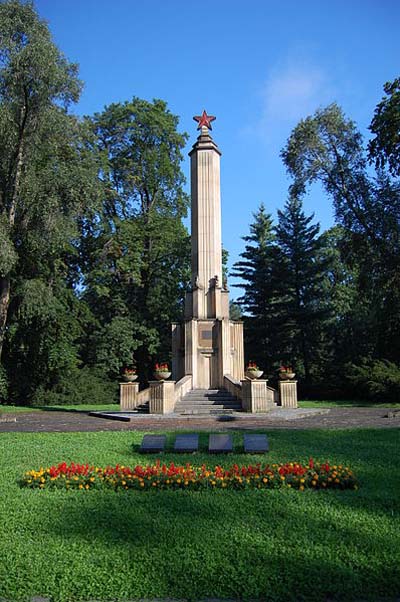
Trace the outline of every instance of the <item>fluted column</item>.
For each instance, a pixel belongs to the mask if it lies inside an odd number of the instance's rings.
[[[221,153],[209,134],[207,128],[203,127],[199,136],[190,153],[191,161],[191,197],[192,203],[191,212],[193,313],[193,317],[202,319],[215,317],[219,309],[215,299],[217,290],[222,286],[222,251],[221,228],[220,175],[220,157]]]

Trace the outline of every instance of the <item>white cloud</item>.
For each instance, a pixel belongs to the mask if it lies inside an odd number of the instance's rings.
[[[270,142],[296,125],[299,120],[311,114],[318,108],[326,105],[333,101],[332,86],[323,70],[315,65],[301,61],[290,60],[285,65],[273,68],[261,91],[261,114],[255,128],[263,138]]]

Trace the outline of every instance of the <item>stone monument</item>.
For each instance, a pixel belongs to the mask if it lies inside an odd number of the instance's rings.
[[[220,191],[220,151],[210,135],[212,128],[211,123],[216,118],[203,111],[203,115],[194,117],[197,122],[200,133],[189,155],[191,159],[191,290],[186,294],[184,322],[172,325],[172,360],[173,379],[177,381],[187,375],[192,375],[192,389],[218,389],[224,386],[224,375],[229,375],[237,381],[244,379],[243,324],[229,319],[229,292],[223,279],[222,268],[221,212]]]

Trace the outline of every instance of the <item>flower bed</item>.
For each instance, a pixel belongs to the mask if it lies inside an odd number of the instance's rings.
[[[61,463],[56,466],[27,471],[20,484],[32,488],[54,488],[87,490],[101,488],[147,490],[152,489],[188,489],[192,490],[211,489],[272,489],[284,487],[301,490],[310,489],[358,489],[357,480],[350,469],[341,465],[331,465],[327,463],[315,463],[311,458],[308,464],[291,463],[267,465],[263,467],[259,464],[244,466],[234,465],[227,469],[220,466],[209,468],[204,465],[197,467],[188,464],[181,466],[161,464],[158,460],[155,465],[129,467],[120,465],[102,468],[87,464]]]

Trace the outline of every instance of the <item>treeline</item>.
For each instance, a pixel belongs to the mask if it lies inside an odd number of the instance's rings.
[[[40,404],[108,402],[117,398],[117,381],[122,367],[135,365],[144,384],[155,362],[170,360],[170,322],[181,319],[184,294],[190,279],[190,238],[182,222],[189,207],[181,165],[187,136],[179,131],[178,119],[161,99],[148,102],[137,98],[106,107],[104,111],[80,120],[69,112],[83,88],[76,69],[53,43],[46,23],[40,19],[31,3],[11,0],[0,3],[0,397],[3,402]],[[385,87],[386,96],[378,106],[371,127],[374,136],[366,152],[360,134],[334,105],[301,122],[293,132],[282,155],[293,181],[288,200],[275,225],[263,206],[256,212],[241,260],[233,269],[245,288],[240,302],[246,315],[247,358],[258,362],[270,379],[281,362],[294,366],[306,393],[337,395],[351,392],[353,384],[361,395],[397,400],[400,387],[400,304],[399,233],[400,229],[399,170],[399,80]],[[324,234],[302,210],[302,198],[313,181],[320,181],[335,206],[337,226]],[[371,162],[377,167],[372,177]]]
[[[370,128],[374,136],[366,149],[354,123],[346,118],[339,107],[334,104],[301,121],[293,131],[282,153],[282,158],[292,179],[288,200],[275,225],[263,205],[255,215],[241,260],[234,267],[233,275],[239,278],[245,293],[237,300],[243,309],[248,353],[272,376],[280,363],[292,365],[299,377],[303,395],[337,397],[355,395],[381,401],[400,401],[400,395],[400,126],[400,79],[385,85],[386,95],[376,109]],[[313,182],[320,182],[335,209],[336,226],[321,234],[312,216],[306,216],[302,207],[302,199]]]
[[[107,402],[116,397],[118,376],[122,367],[136,362],[143,381],[155,359],[165,360],[170,347],[170,322],[180,317],[183,293],[189,279],[190,239],[182,221],[189,207],[180,163],[187,136],[178,132],[178,120],[161,100],[147,102],[138,98],[106,107],[102,113],[80,120],[67,111],[78,100],[81,87],[76,66],[68,62],[52,41],[46,24],[40,20],[31,4],[13,0],[0,4],[0,343],[1,360],[0,393],[2,400],[17,403]]]

